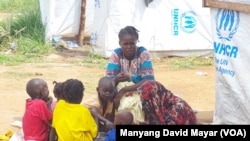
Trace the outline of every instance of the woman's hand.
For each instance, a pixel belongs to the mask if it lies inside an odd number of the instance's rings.
[[[121,97],[118,95],[116,95],[114,99],[114,105],[116,109],[118,109],[120,102]]]
[[[125,92],[125,89],[123,88],[117,93],[119,94],[115,95],[114,102],[115,108],[118,108],[120,104],[120,101]]]
[[[115,80],[116,78],[117,85],[120,81],[121,82],[129,81],[131,78],[129,74],[127,73],[121,72],[116,76]]]

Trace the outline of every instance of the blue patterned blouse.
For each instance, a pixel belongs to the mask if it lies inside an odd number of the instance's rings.
[[[142,47],[137,47],[137,51],[135,56],[133,60],[131,60],[131,64],[129,67],[129,60],[127,60],[124,56],[122,49],[120,48],[115,49],[111,56],[110,56],[106,71],[106,75],[109,77],[113,78],[120,72],[122,72],[129,73],[131,77],[132,82],[137,83],[144,79],[149,79],[154,80],[154,74],[152,66],[152,62],[149,53],[146,48],[141,46]]]

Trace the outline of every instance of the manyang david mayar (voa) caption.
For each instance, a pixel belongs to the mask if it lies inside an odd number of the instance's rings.
[[[151,137],[157,138],[164,137],[199,137],[203,138],[216,137],[220,138],[231,137],[236,137],[245,138],[246,136],[246,130],[244,129],[224,129],[206,130],[197,129],[193,128],[188,129],[182,128],[184,129],[172,130],[167,128],[159,130],[132,130],[124,129],[120,128],[118,132],[118,136],[123,137],[138,137],[136,138]]]

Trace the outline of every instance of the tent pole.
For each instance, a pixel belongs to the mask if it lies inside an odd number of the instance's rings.
[[[86,14],[85,16],[86,10],[86,0],[82,0],[81,9],[80,22],[79,31],[78,38],[78,42],[81,47],[83,46],[84,34],[85,26]]]

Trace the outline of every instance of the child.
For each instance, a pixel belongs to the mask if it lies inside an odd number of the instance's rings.
[[[120,110],[122,111],[117,112],[115,116],[114,123],[116,125],[133,125],[134,123],[134,119],[133,115],[130,111],[124,110]]]
[[[98,124],[99,130],[99,132],[106,132],[110,129],[114,127],[113,122],[114,121],[115,109],[113,105],[113,99],[116,92],[115,85],[114,81],[108,77],[105,76],[105,77],[100,78],[98,83],[98,87],[96,88],[98,95],[93,95],[93,96],[88,98],[88,99],[83,100],[83,104],[90,108],[90,109]]]
[[[53,91],[54,95],[54,96],[56,99],[56,101],[53,101],[51,105],[51,108],[53,112],[56,104],[59,100],[62,94],[62,84],[64,83],[61,82],[53,81],[54,87]]]
[[[52,101],[52,97],[49,97],[49,92],[47,84],[45,81],[39,78],[33,78],[27,82],[26,89],[27,94],[31,97],[30,98],[26,100],[26,104],[25,111],[22,121],[22,125],[23,129],[24,137],[25,140],[40,141],[47,141],[49,133],[51,120],[52,120],[52,113],[50,109],[50,105]]]
[[[129,111],[125,110],[121,110],[117,112],[115,116],[114,123],[116,125],[133,125],[134,123],[134,119],[133,114]],[[104,141],[116,141],[116,129],[114,128],[112,129],[108,132],[106,137],[105,137]]]
[[[97,134],[97,125],[88,108],[83,106],[80,104],[82,100],[84,93],[84,86],[82,82],[76,79],[69,79],[62,83],[62,94],[60,100],[58,101],[53,113],[52,129],[51,132],[50,137],[50,141],[54,141],[57,136],[59,141],[83,141],[81,140],[89,141],[93,141],[93,138],[95,138]]]

